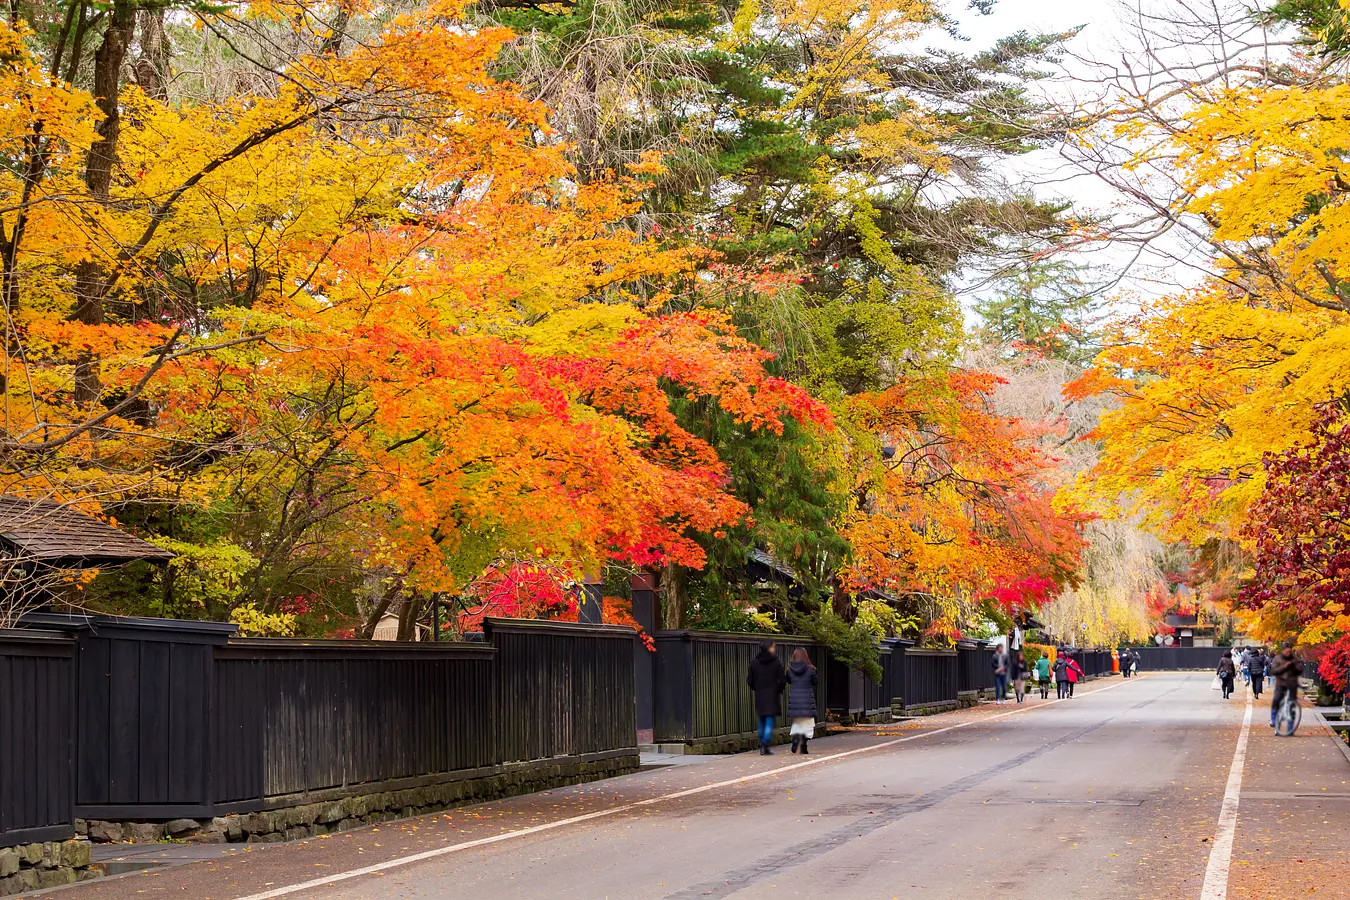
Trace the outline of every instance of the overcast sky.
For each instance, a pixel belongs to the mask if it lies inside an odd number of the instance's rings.
[[[1066,99],[1071,94],[1081,97],[1089,88],[1074,81],[1074,68],[1083,69],[1072,58],[1119,60],[1125,30],[1120,23],[1127,14],[1119,0],[998,0],[991,15],[981,15],[965,6],[965,0],[955,0],[947,8],[968,40],[961,45],[968,52],[990,47],[1000,38],[1021,31],[1036,32],[1063,31],[1082,26],[1081,33],[1069,43],[1070,55],[1056,81],[1042,83],[1036,88]],[[1125,209],[1120,197],[1098,178],[1072,170],[1061,158],[1055,148],[1021,156],[1004,169],[1003,175],[1021,187],[1031,187],[1040,198],[1068,199],[1081,213],[1108,214]],[[1199,282],[1204,261],[1196,258],[1197,268],[1188,270],[1184,266],[1137,264],[1129,269],[1130,274],[1111,294],[1123,308],[1133,308],[1138,300],[1175,292]],[[1136,248],[1119,246],[1104,248],[1079,257],[1105,271],[1125,270]],[[968,308],[976,297],[962,297]],[[939,39],[929,45],[943,46],[947,43]]]

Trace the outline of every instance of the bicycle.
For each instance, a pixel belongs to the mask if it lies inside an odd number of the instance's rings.
[[[1279,708],[1276,713],[1275,732],[1277,736],[1293,736],[1301,722],[1301,706],[1297,697],[1297,691],[1289,691],[1285,696]]]

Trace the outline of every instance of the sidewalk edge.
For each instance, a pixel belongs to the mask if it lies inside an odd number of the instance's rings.
[[[1314,714],[1324,730],[1331,740],[1345,757],[1347,762],[1350,763],[1350,745],[1343,741],[1320,712],[1314,711]]]

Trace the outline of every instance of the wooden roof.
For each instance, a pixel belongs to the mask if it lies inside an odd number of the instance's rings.
[[[59,568],[90,568],[106,565],[116,565],[138,560],[164,561],[173,558],[174,554],[109,525],[91,516],[55,502],[0,495],[0,538],[21,558],[34,560]]]

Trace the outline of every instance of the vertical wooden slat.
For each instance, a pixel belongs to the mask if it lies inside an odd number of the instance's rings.
[[[158,689],[167,713],[166,733],[163,737],[165,755],[163,792],[166,802],[206,802],[205,768],[202,763],[206,751],[210,749],[208,718],[211,712],[211,704],[202,702],[202,685],[210,683],[210,648],[193,644],[167,644],[167,679]]]
[[[171,721],[168,694],[171,678],[169,644],[147,641],[138,643],[139,661],[137,692],[136,767],[136,803],[166,803],[170,800],[168,780],[170,766],[169,747],[171,728],[181,728],[183,723]]]
[[[108,802],[116,804],[136,804],[139,798],[139,780],[138,747],[140,732],[139,704],[141,696],[140,648],[138,642],[117,640],[109,642],[109,705]]]

